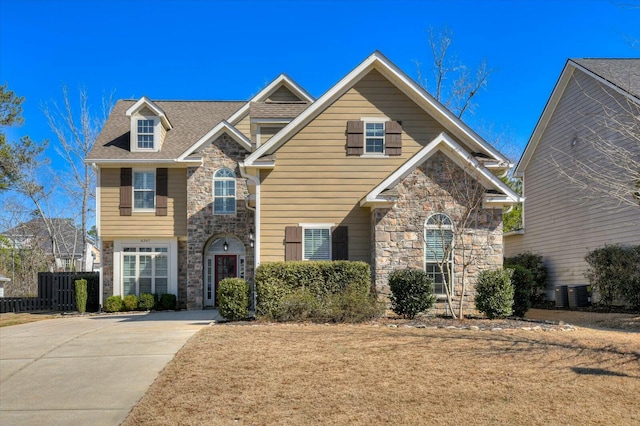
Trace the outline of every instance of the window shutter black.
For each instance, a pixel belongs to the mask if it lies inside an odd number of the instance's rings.
[[[347,151],[347,155],[362,155],[364,152],[364,121],[347,121],[347,143],[346,147]]]
[[[156,171],[156,216],[167,216],[168,183],[168,168],[158,168]]]
[[[120,216],[131,216],[132,212],[132,198],[133,194],[132,181],[132,168],[121,168],[120,179]]]
[[[333,228],[332,229],[332,260],[348,260],[348,226],[338,226]]]
[[[302,260],[302,249],[303,231],[302,227],[296,226],[286,226],[285,229],[285,261],[296,260]]]
[[[390,156],[397,156],[401,155],[402,151],[402,127],[400,123],[396,121],[386,121],[385,124],[385,153]]]

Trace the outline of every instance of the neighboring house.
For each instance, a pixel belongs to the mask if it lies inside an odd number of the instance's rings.
[[[93,271],[93,246],[90,242],[83,246],[82,231],[75,226],[72,219],[58,218],[48,218],[51,228],[51,234],[42,218],[36,218],[5,231],[2,235],[8,238],[11,247],[20,250],[30,250],[37,249],[47,257],[51,259],[50,269],[64,271]]]
[[[98,166],[97,227],[102,253],[102,296],[165,292],[177,295],[180,306],[195,309],[215,305],[216,284],[228,275],[253,280],[255,267],[262,262],[313,259],[345,259],[370,263],[377,291],[388,295],[387,276],[392,269],[409,266],[428,269],[433,266],[425,253],[424,244],[439,245],[425,223],[448,213],[433,207],[446,202],[455,216],[456,198],[441,191],[446,165],[483,186],[485,219],[475,228],[491,236],[491,244],[473,248],[480,259],[468,279],[474,281],[478,270],[502,265],[502,208],[521,200],[495,176],[504,173],[511,166],[506,158],[440,104],[379,52],[375,52],[319,98],[315,99],[284,73],[247,102],[213,101],[183,101],[121,100],[116,104],[86,161]],[[420,224],[419,234],[425,233],[427,241],[409,230],[413,213],[427,214]],[[461,287],[462,274],[458,274],[457,256],[450,256],[455,291]],[[464,298],[468,309],[473,309],[473,286]],[[441,281],[439,274],[431,268],[432,277]]]
[[[11,281],[11,279],[1,274],[0,275],[0,298],[4,297],[4,285]]]
[[[567,62],[521,158],[515,169],[515,176],[522,178],[525,200],[523,208],[523,229],[505,234],[505,256],[526,252],[541,254],[549,271],[547,298],[555,300],[554,288],[558,285],[585,284],[587,264],[584,259],[587,252],[607,244],[640,244],[640,206],[633,198],[633,174],[639,172],[628,169],[603,151],[615,151],[615,147],[623,147],[637,165],[640,157],[640,59],[574,59]],[[629,191],[624,195],[626,203],[622,203],[595,179],[602,173],[603,176],[628,178]],[[589,173],[583,171],[587,166]]]

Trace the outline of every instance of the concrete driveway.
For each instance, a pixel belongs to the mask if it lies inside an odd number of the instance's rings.
[[[144,394],[164,367],[192,335],[218,318],[216,310],[148,313],[143,314],[62,318],[0,328],[0,425],[118,425],[123,421],[131,409]]]

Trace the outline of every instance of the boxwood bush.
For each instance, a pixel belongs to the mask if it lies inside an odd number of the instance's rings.
[[[515,265],[519,265],[527,269],[531,272],[533,281],[532,286],[531,303],[535,305],[540,303],[544,300],[546,288],[548,272],[547,268],[544,265],[543,256],[538,254],[534,254],[530,252],[523,252],[525,253],[520,253],[515,256],[504,259],[504,265],[510,265],[510,267],[515,267]]]
[[[532,296],[536,290],[536,285],[532,274],[530,270],[520,265],[505,265],[505,268],[513,270],[511,281],[514,288],[514,294],[513,315],[520,317],[524,317],[526,313],[532,306]]]
[[[107,298],[105,302],[105,310],[108,312],[118,312],[123,310],[124,306],[123,300],[121,296],[119,295],[115,295]]]
[[[154,295],[153,295],[149,293],[141,293],[139,299],[138,304],[138,308],[141,310],[150,310],[154,308],[156,301]]]
[[[409,319],[413,319],[419,313],[425,311],[433,306],[435,299],[433,282],[428,277],[425,271],[418,269],[398,269],[391,272],[388,279],[391,292],[391,308],[397,314]]]
[[[138,300],[137,296],[133,295],[126,295],[123,300],[124,309],[127,311],[133,311],[137,309],[138,307]]]
[[[256,314],[267,319],[281,321],[302,321],[306,320],[322,322],[361,321],[381,315],[383,308],[371,291],[370,266],[363,262],[341,261],[288,261],[282,262],[263,263],[257,268],[255,278],[257,294]]]
[[[476,308],[490,319],[507,317],[511,315],[513,311],[514,289],[511,283],[511,277],[513,270],[509,269],[497,269],[493,270],[484,270],[480,272],[476,286],[476,295],[475,300]]]
[[[157,300],[156,309],[161,310],[175,310],[177,305],[177,299],[175,295],[171,294],[165,294],[161,294]]]
[[[219,307],[219,313],[224,318],[233,321],[243,320],[248,317],[249,309],[249,285],[244,279],[238,278],[228,278],[221,280],[218,284],[217,295],[216,295]]]

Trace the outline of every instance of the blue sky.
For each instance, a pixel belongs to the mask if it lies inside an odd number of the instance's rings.
[[[481,133],[505,134],[517,157],[527,141],[568,57],[639,57],[640,46],[633,47],[629,40],[640,41],[640,0],[522,1],[480,1],[286,0],[270,1],[68,0],[0,0],[0,80],[25,99],[24,109],[25,125],[17,131],[8,132],[10,137],[28,133],[33,139],[54,139],[41,110],[41,103],[61,99],[61,86],[86,87],[93,109],[98,111],[103,94],[115,90],[115,98],[138,98],[144,94],[152,99],[246,100],[284,71],[317,98],[376,49],[380,51],[413,78],[417,75],[415,61],[423,62],[423,69],[429,71],[430,55],[427,44],[428,27],[448,27],[455,33],[452,48],[462,62],[473,68],[484,58],[494,71],[486,89],[476,99],[477,109],[464,119]],[[54,166],[59,163],[50,149]]]

